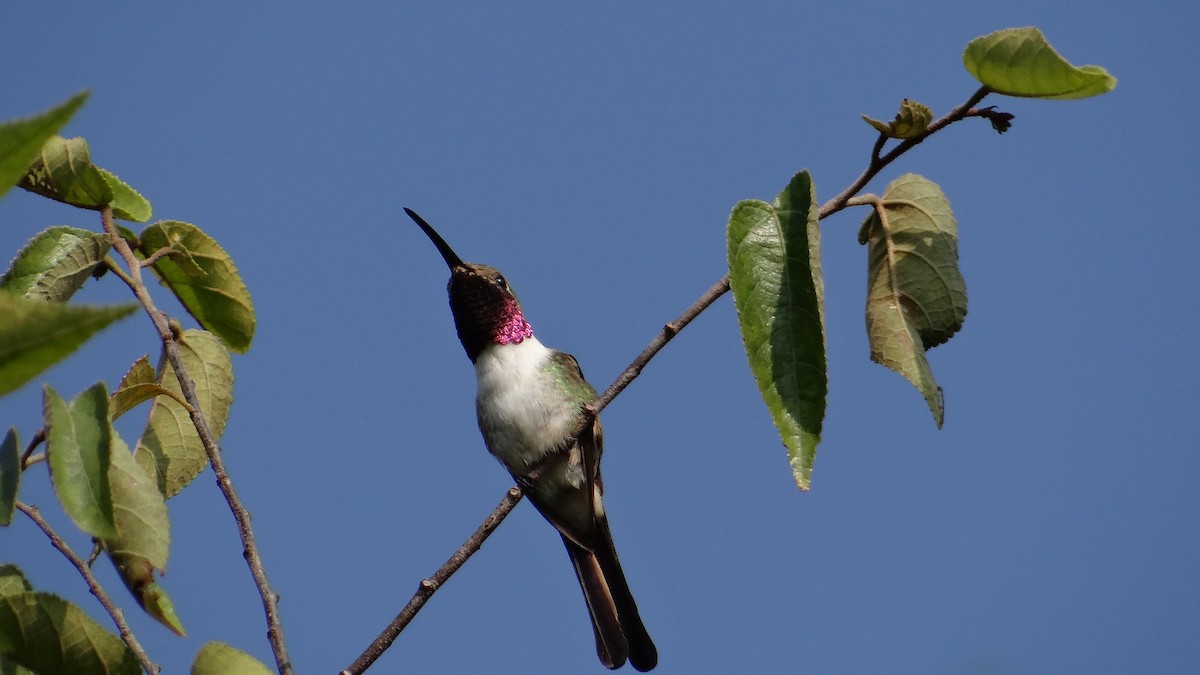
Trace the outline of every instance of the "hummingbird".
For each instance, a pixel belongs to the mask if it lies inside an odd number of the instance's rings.
[[[647,672],[657,665],[657,650],[643,623],[617,556],[603,504],[603,486],[599,464],[603,442],[601,425],[597,417],[574,438],[585,405],[596,398],[596,390],[586,381],[574,356],[546,347],[538,340],[505,276],[491,266],[464,262],[423,218],[407,207],[405,211],[427,235],[450,268],[448,294],[457,334],[475,369],[478,386],[476,400],[477,421],[488,450],[506,467],[536,508],[560,533],[582,591],[593,629],[599,661],[609,669],[618,669],[628,661],[637,671]]]

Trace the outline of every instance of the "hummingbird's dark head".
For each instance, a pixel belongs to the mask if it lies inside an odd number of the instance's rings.
[[[532,328],[524,316],[519,301],[502,273],[487,265],[464,262],[426,221],[413,211],[405,207],[405,212],[417,223],[434,244],[450,268],[451,276],[448,286],[449,299],[459,339],[473,363],[485,348],[493,344],[514,344],[533,336]]]

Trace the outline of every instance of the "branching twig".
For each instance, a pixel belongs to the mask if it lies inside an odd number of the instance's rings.
[[[886,138],[882,135],[875,145],[870,162],[862,174],[841,193],[821,206],[818,218],[823,219],[843,209],[850,198],[856,195],[886,166],[903,154],[943,128],[966,117],[972,110],[991,90],[982,86],[963,103],[929,125],[922,134],[910,139],[904,140],[883,156],[878,155]]]
[[[86,583],[92,595],[96,597],[118,628],[120,637],[134,654],[144,671],[150,675],[157,675],[160,671],[159,667],[153,663],[138,641],[126,622],[122,611],[111,600],[92,572],[88,563],[78,556],[65,541],[60,538],[47,521],[43,519],[37,507],[25,504],[17,500],[15,506],[33,521],[49,539],[52,546],[56,549],[75,567]]]
[[[503,499],[479,527],[433,575],[421,581],[417,591],[403,609],[387,627],[349,667],[342,671],[340,675],[359,675],[374,663],[390,646],[431,596],[475,553],[521,499],[523,494],[519,487],[510,488]]]
[[[127,283],[149,316],[163,344],[165,353],[175,372],[184,398],[190,406],[189,415],[204,448],[220,489],[235,518],[243,547],[243,554],[262,600],[267,624],[267,636],[273,652],[280,675],[291,675],[293,669],[284,641],[278,607],[279,597],[270,587],[252,529],[250,515],[238,496],[224,465],[220,448],[209,427],[197,397],[193,381],[187,372],[166,315],[156,307],[142,279],[141,262],[134,254],[127,241],[119,235],[113,222],[111,209],[106,207],[101,213],[103,225],[115,249],[125,262],[129,271],[119,276]]]
[[[480,527],[431,578],[422,581],[420,587],[401,613],[357,660],[339,675],[359,675],[386,650],[429,598],[466,560],[478,550],[483,541],[508,514],[522,497],[520,487],[512,487],[500,505],[485,519]],[[639,375],[650,360],[682,329],[730,289],[730,277],[726,273],[676,319],[665,325],[659,333],[603,393],[583,409],[580,421],[572,435],[577,436],[618,395]],[[882,133],[874,144],[868,166],[858,178],[841,193],[820,207],[819,218],[823,219],[841,210],[884,168],[900,156],[939,130],[968,116],[978,116],[993,120],[998,114],[976,111],[973,107],[991,91],[983,86],[962,104],[929,125],[921,135],[902,141],[886,154],[880,155],[888,138]]]
[[[22,471],[30,465],[34,463],[31,458],[36,449],[46,438],[46,428],[43,426],[33,435],[28,444],[21,457],[20,467]]]

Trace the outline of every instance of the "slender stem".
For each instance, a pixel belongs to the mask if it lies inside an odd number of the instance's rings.
[[[483,543],[513,509],[523,496],[521,489],[515,486],[510,488],[502,500],[475,531],[433,575],[422,580],[413,596],[397,616],[358,658],[344,670],[339,675],[360,675],[386,651],[433,594],[481,547]]]
[[[112,210],[106,207],[101,213],[103,225],[115,249],[125,262],[129,270],[127,275],[121,275],[148,314],[163,344],[164,352],[174,371],[184,398],[190,407],[188,411],[215,475],[217,484],[234,516],[243,547],[243,554],[262,600],[267,624],[267,636],[273,652],[280,675],[291,675],[293,667],[286,649],[278,607],[279,597],[270,587],[251,525],[251,516],[239,498],[223,462],[222,453],[215,436],[211,431],[198,400],[193,380],[188,373],[166,315],[156,307],[142,278],[140,261],[124,239],[118,233],[112,220]]]
[[[152,265],[163,257],[168,255],[175,250],[171,247],[167,246],[159,249],[146,258],[139,261],[139,265],[142,267],[147,267]]]
[[[84,580],[92,595],[96,597],[117,627],[121,638],[134,654],[144,671],[150,675],[157,675],[161,670],[150,658],[138,641],[126,622],[122,610],[114,604],[92,572],[88,563],[78,556],[41,516],[38,508],[16,500],[15,506],[33,521],[47,536],[52,546],[60,552],[77,570]]]
[[[34,463],[31,458],[34,452],[39,445],[45,441],[46,437],[46,429],[43,425],[38,431],[34,433],[21,457],[21,462],[20,466],[22,471],[30,465]]]
[[[481,546],[483,541],[508,514],[522,497],[520,487],[513,487],[480,527],[433,576],[422,581],[417,591],[404,609],[362,655],[339,675],[359,675],[377,659],[392,643],[434,592]],[[573,433],[576,437],[618,395],[637,377],[652,358],[680,331],[730,289],[730,276],[726,274],[716,282],[675,320],[667,323],[643,350],[603,393],[583,408],[580,421]],[[881,134],[874,144],[869,165],[849,187],[821,207],[819,217],[823,219],[845,208],[858,193],[887,165],[937,131],[968,116],[981,116],[972,108],[991,91],[983,86],[965,102],[934,122],[919,136],[903,141],[886,154],[880,155],[888,137]]]

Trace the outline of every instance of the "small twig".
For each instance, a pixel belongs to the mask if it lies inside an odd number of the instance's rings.
[[[522,495],[520,487],[513,486],[502,502],[484,521],[480,527],[431,578],[422,581],[417,591],[404,609],[355,662],[339,675],[359,675],[387,649],[432,595],[479,547],[486,538],[510,512]],[[676,319],[666,324],[643,350],[603,393],[582,409],[579,423],[571,435],[577,437],[612,400],[637,378],[651,359],[680,331],[730,289],[730,276],[726,273]],[[883,134],[875,141],[867,169],[845,190],[820,208],[819,218],[823,219],[845,208],[876,174],[901,155],[944,127],[967,116],[985,116],[972,108],[991,91],[983,86],[964,103],[933,123],[919,136],[903,141],[886,154],[880,154],[888,138]]]
[[[172,247],[160,247],[159,249],[146,258],[141,260],[139,264],[142,267],[149,267],[163,257],[168,256],[175,251]]]
[[[22,471],[34,462],[31,457],[38,446],[46,440],[46,429],[43,425],[38,431],[34,433],[21,457],[21,469]]]
[[[292,675],[293,668],[286,649],[278,607],[279,596],[270,587],[251,525],[251,516],[238,496],[223,462],[221,450],[209,427],[197,397],[193,380],[188,374],[166,315],[157,308],[142,279],[140,262],[125,239],[120,236],[113,223],[111,208],[107,207],[101,211],[103,225],[113,246],[129,268],[129,273],[119,275],[129,286],[149,316],[163,344],[166,356],[173,368],[184,398],[189,405],[189,415],[203,446],[216,478],[216,482],[235,518],[243,547],[243,554],[262,600],[267,624],[267,636],[273,652],[280,675]]]
[[[985,86],[980,88],[963,103],[929,125],[921,135],[902,141],[886,154],[881,156],[877,153],[883,148],[880,140],[887,140],[882,137],[876,143],[876,148],[868,165],[861,175],[842,192],[820,207],[819,219],[823,219],[845,208],[847,200],[856,195],[884,168],[900,156],[943,128],[966,117],[973,107],[992,91]]]
[[[153,663],[138,641],[126,622],[122,610],[114,604],[92,572],[88,563],[81,559],[41,516],[38,508],[16,500],[15,506],[33,521],[47,536],[52,546],[60,552],[77,570],[83,578],[91,593],[100,603],[116,625],[121,638],[134,654],[144,671],[150,675],[157,675],[160,671],[159,667]]]
[[[515,486],[510,488],[503,499],[475,531],[433,575],[421,581],[417,590],[404,608],[387,627],[349,667],[342,671],[339,675],[360,675],[384,653],[416,615],[430,597],[481,547],[483,543],[513,509],[523,496],[521,489]]]

